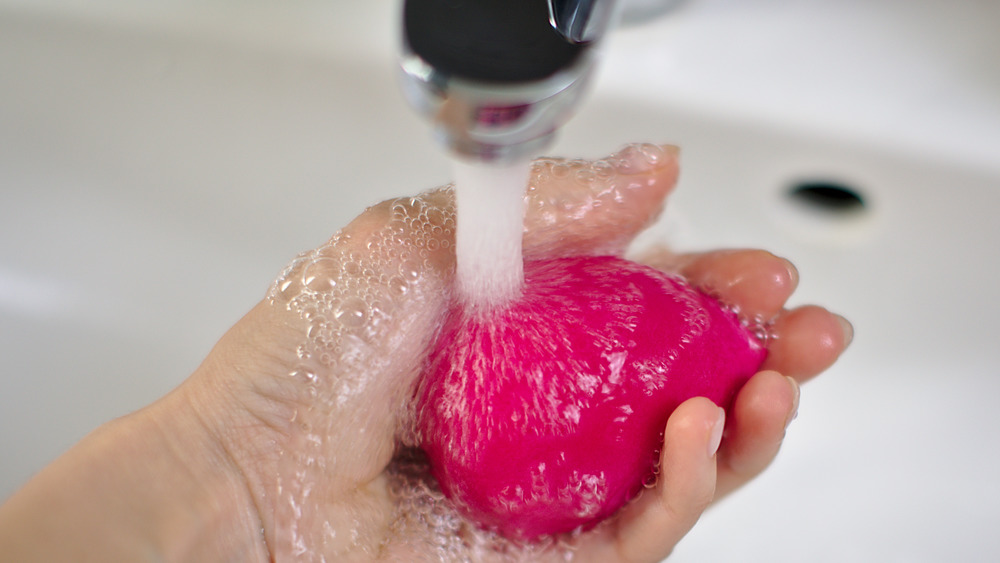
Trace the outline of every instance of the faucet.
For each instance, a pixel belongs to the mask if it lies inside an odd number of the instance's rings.
[[[596,60],[594,46],[612,25],[615,0],[404,0],[402,24],[403,48],[401,62],[403,94],[416,109],[432,120],[436,139],[457,156],[474,161],[498,164],[510,163],[534,157],[551,142],[558,127],[568,120],[583,94]]]

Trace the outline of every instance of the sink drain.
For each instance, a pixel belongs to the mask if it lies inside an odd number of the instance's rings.
[[[845,184],[828,181],[806,181],[794,184],[787,192],[788,199],[794,204],[801,207],[833,216],[853,216],[864,212],[866,208],[865,200],[857,189]]]
[[[828,176],[799,176],[795,181],[784,182],[777,192],[774,218],[791,235],[798,240],[837,245],[860,243],[871,238],[875,214],[870,195],[856,183],[833,180]]]

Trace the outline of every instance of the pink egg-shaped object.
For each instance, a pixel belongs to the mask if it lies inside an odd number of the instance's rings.
[[[637,494],[653,473],[667,418],[682,401],[701,395],[728,409],[739,389],[759,369],[767,351],[733,312],[680,278],[617,257],[566,257],[526,263],[523,295],[506,306],[487,312],[469,310],[457,304],[451,309],[416,389],[418,440],[443,491],[464,516],[511,539],[526,540],[592,526],[611,515]]]

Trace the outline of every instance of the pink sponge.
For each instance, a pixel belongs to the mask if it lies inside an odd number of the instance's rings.
[[[615,257],[574,257],[525,263],[524,296],[506,308],[476,316],[457,306],[451,311],[417,390],[419,440],[443,491],[465,516],[510,538],[522,540],[589,527],[614,513],[639,491],[654,469],[667,417],[683,400],[702,395],[728,409],[741,386],[757,371],[767,352],[732,313],[679,278]]]

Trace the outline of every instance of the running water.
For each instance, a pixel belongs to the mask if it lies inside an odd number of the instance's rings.
[[[458,291],[465,307],[476,309],[491,309],[504,304],[520,295],[523,283],[522,240],[525,196],[531,168],[530,160],[523,160],[508,164],[486,164],[452,159],[456,199],[456,250]]]

